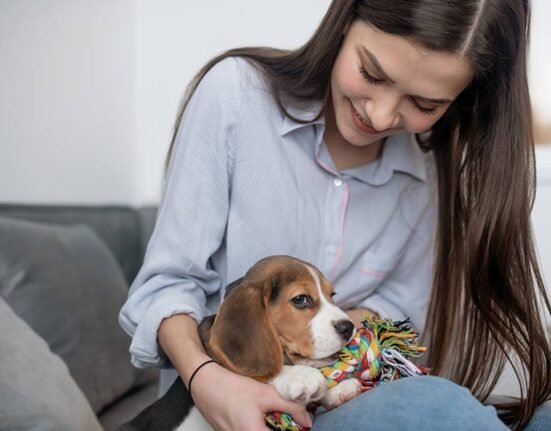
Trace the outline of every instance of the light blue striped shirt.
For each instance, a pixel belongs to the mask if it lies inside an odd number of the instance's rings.
[[[411,318],[414,326],[422,332],[432,282],[434,237],[436,214],[436,174],[432,154],[421,152],[412,135],[399,135],[386,139],[380,159],[360,167],[338,172],[323,141],[325,123],[323,118],[305,124],[297,123],[282,114],[257,69],[242,59],[230,58],[218,63],[202,80],[185,111],[168,171],[155,229],[150,240],[143,265],[129,292],[129,296],[120,313],[120,325],[133,337],[130,349],[132,363],[136,366],[166,365],[166,360],[157,343],[157,331],[162,319],[177,313],[189,313],[198,321],[216,310],[227,284],[240,277],[258,260],[269,255],[284,253],[313,263],[335,284],[337,294],[334,301],[344,308],[365,307],[392,319]],[[313,119],[320,108],[320,104],[309,109],[288,108],[295,118]]]

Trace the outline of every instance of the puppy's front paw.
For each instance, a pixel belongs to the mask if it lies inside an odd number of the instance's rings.
[[[322,374],[317,368],[301,365],[295,365],[291,366],[285,366],[280,374],[270,382],[276,389],[283,398],[304,404],[319,400],[325,395],[327,388],[326,380]]]
[[[327,391],[324,396],[321,402],[323,406],[327,409],[332,409],[337,407],[341,405],[345,402],[353,398],[361,393],[361,385],[359,381],[355,378],[351,378],[343,381]]]

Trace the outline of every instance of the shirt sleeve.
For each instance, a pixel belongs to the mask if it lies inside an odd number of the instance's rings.
[[[213,270],[210,259],[222,244],[228,216],[230,179],[235,131],[240,107],[240,92],[238,60],[230,58],[219,62],[205,75],[190,100],[179,127],[154,230],[148,245],[143,265],[130,288],[128,297],[120,312],[119,319],[120,325],[132,338],[130,349],[131,361],[135,367],[168,366],[168,361],[157,343],[157,332],[162,320],[175,314],[188,313],[198,322],[209,313],[206,304],[207,296],[217,292],[221,286],[220,276]]]
[[[435,185],[429,183],[422,193],[414,193],[410,195],[408,201],[402,208],[403,217],[412,229],[409,240],[401,257],[396,266],[388,275],[379,287],[358,306],[361,308],[366,308],[376,313],[382,318],[397,320],[411,319],[412,325],[420,334],[424,330],[426,314],[430,298],[433,283],[437,203]],[[411,220],[411,214],[421,214],[416,220]],[[413,209],[421,205],[421,209]]]

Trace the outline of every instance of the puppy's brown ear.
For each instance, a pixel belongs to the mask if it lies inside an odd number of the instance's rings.
[[[209,346],[213,353],[224,366],[233,371],[263,381],[269,381],[280,372],[283,364],[283,351],[274,327],[267,311],[267,301],[264,296],[271,293],[266,291],[265,286],[245,281],[241,285],[234,287],[222,303],[210,332]]]

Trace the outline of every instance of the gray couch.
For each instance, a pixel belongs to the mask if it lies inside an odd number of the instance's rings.
[[[136,370],[129,363],[128,349],[130,338],[118,327],[117,314],[126,297],[128,286],[135,276],[141,264],[147,242],[152,230],[156,213],[156,208],[134,208],[115,206],[53,206],[0,204],[0,430],[111,430],[131,418],[157,397],[158,375],[157,370]]]

